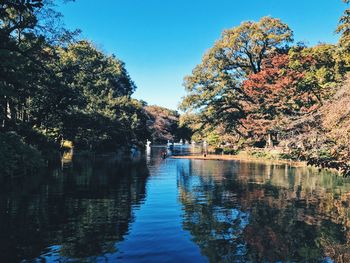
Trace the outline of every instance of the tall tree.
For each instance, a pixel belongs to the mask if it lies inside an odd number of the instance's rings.
[[[36,58],[41,51],[41,46],[43,42],[43,38],[37,38],[33,32],[37,22],[35,11],[43,7],[42,1],[11,1],[9,0],[0,2],[0,95],[1,109],[0,118],[2,128],[6,129],[12,120],[15,123],[17,115],[16,111],[19,106],[23,104],[27,94],[33,88],[30,81],[33,71],[37,70],[37,66],[38,62]]]
[[[185,78],[185,87],[188,93],[186,97],[182,100],[181,108],[189,112],[194,112],[200,114],[203,124],[209,123],[214,125],[225,123],[228,130],[234,130],[238,131],[237,127],[240,125],[240,120],[245,117],[244,105],[250,100],[242,87],[244,79],[251,73],[257,73],[261,71],[263,62],[267,58],[269,54],[277,49],[283,49],[293,38],[293,34],[291,30],[288,26],[278,19],[269,17],[265,17],[257,22],[244,22],[240,26],[224,31],[221,37],[214,45],[204,56],[201,64],[195,67],[191,75]]]
[[[111,148],[117,144],[127,144],[134,140],[144,139],[145,135],[140,132],[139,122],[143,123],[145,132],[145,115],[143,112],[141,104],[131,99],[131,95],[136,88],[127,71],[123,62],[119,60],[114,56],[107,56],[96,48],[88,41],[79,41],[60,49],[60,67],[63,73],[64,81],[70,88],[70,92],[74,94],[69,110],[64,117],[63,124],[63,131],[62,136],[71,140],[82,146],[93,146],[100,145],[102,141],[108,141]]]
[[[69,31],[62,26],[61,14],[55,11],[55,0],[5,0],[0,2],[0,132],[15,131],[31,144],[37,146],[43,142],[43,138],[57,145],[64,139],[70,139],[78,145],[85,147],[93,147],[105,144],[111,148],[117,145],[129,145],[146,139],[147,135],[146,122],[147,117],[140,102],[132,99],[131,95],[136,88],[127,71],[123,62],[114,56],[108,56],[96,48],[88,41],[76,41],[75,36],[79,31]]]
[[[31,1],[2,1],[0,8],[0,102],[0,114],[1,126],[3,130],[12,130],[16,124],[32,121],[32,125],[40,126],[46,122],[43,117],[40,122],[36,122],[32,115],[40,109],[32,108],[41,104],[32,105],[34,100],[37,99],[42,103],[50,101],[57,96],[46,96],[50,93],[57,95],[58,91],[64,88],[57,66],[58,57],[55,44],[59,43],[63,46],[63,35],[66,42],[72,40],[75,34],[63,29],[60,25],[60,14],[54,11],[51,7],[54,4],[50,1],[33,0]],[[44,114],[48,119],[57,113],[57,102],[50,105],[46,103],[47,108]],[[51,111],[51,115],[45,114]],[[47,13],[51,14],[46,17]]]
[[[264,139],[265,135],[274,132],[284,117],[294,115],[303,107],[305,101],[308,97],[302,93],[297,91],[298,87],[297,85],[303,78],[303,73],[289,68],[289,58],[287,54],[274,54],[271,58],[264,61],[262,69],[259,73],[250,74],[244,82],[243,87],[247,95],[251,98],[251,102],[246,104],[245,110],[248,116],[242,120],[242,132],[248,136],[255,137],[255,140],[259,139]]]

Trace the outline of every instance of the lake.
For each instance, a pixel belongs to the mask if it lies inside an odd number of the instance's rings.
[[[161,158],[162,148],[153,148],[144,161],[131,164],[121,164],[105,156],[90,158],[77,158],[49,171],[38,179],[19,182],[2,190],[0,194],[0,262],[173,262],[350,262],[350,180],[332,174],[328,172],[305,167],[293,167],[283,164],[273,164],[237,161],[213,161]]]

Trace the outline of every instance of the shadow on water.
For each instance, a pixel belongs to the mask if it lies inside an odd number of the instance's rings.
[[[118,244],[128,232],[130,223],[134,220],[132,210],[144,201],[146,183],[149,173],[145,161],[131,164],[121,164],[105,156],[101,158],[77,158],[71,163],[65,164],[63,169],[58,168],[44,175],[41,180],[38,176],[36,181],[20,182],[18,186],[10,191],[3,190],[0,195],[0,262],[17,262],[25,260],[27,262],[38,262],[47,259],[65,261],[76,259],[89,262],[101,255],[117,252]]]
[[[350,180],[330,175],[325,172],[319,173],[307,167],[293,168],[286,165],[268,165],[245,162],[185,160],[178,165],[178,177],[179,199],[183,206],[183,227],[191,233],[192,239],[200,248],[203,255],[207,256],[210,262],[327,262],[334,260],[338,262],[350,262],[350,208]]]

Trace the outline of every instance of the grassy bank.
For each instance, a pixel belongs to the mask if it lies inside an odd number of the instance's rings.
[[[337,173],[344,176],[347,176],[342,170],[335,167],[328,167],[326,166],[322,167],[313,164],[307,161],[294,159],[291,155],[278,148],[268,149],[251,148],[246,150],[240,151],[234,154],[226,154],[224,153],[220,154],[210,153],[205,156],[202,154],[198,154],[183,156],[174,156],[171,158],[180,159],[207,160],[217,160],[224,161],[233,160],[245,162],[250,162],[270,164],[287,164],[295,167],[308,166],[314,167],[320,170],[321,169],[327,170],[333,173]]]
[[[183,159],[206,160],[234,160],[241,161],[256,162],[260,162],[274,164],[289,164],[295,166],[307,166],[307,162],[291,160],[281,158],[278,153],[270,153],[270,151],[263,152],[259,152],[257,155],[256,152],[246,151],[242,151],[236,154],[209,154],[205,156],[201,154],[182,156],[173,156],[172,158],[179,159]]]

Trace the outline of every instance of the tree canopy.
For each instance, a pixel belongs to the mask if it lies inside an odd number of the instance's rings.
[[[304,43],[293,44],[293,31],[279,19],[266,17],[257,22],[249,21],[231,29],[225,30],[222,35],[204,55],[201,63],[194,68],[190,76],[185,77],[184,84],[187,94],[182,100],[181,109],[186,111],[181,120],[195,130],[193,138],[197,140],[205,140],[216,147],[227,144],[242,149],[253,146],[258,147],[271,147],[276,145],[283,148],[290,158],[307,160],[311,163],[340,168],[350,172],[349,160],[345,158],[344,148],[335,141],[346,141],[347,135],[339,140],[339,130],[347,132],[342,123],[347,117],[329,108],[339,107],[339,100],[347,102],[348,81],[344,82],[347,78],[350,62],[350,12],[347,8],[340,19],[336,32],[340,34],[340,39],[337,45],[321,43],[308,48]],[[346,97],[340,100],[339,92]],[[349,5],[348,0],[343,1]]]
[[[214,45],[204,56],[201,64],[197,65],[190,76],[186,76],[184,84],[188,94],[183,100],[181,105],[181,109],[189,111],[194,111],[200,114],[205,123],[220,123],[225,122],[229,129],[236,129],[238,123],[241,118],[245,117],[244,104],[251,100],[244,91],[242,85],[245,78],[250,74],[255,74],[261,71],[264,60],[273,52],[279,49],[283,49],[293,38],[293,33],[288,26],[278,19],[269,17],[265,17],[257,22],[245,22],[235,28],[224,31],[221,37]]]
[[[70,140],[79,149],[89,149],[99,151],[114,151],[118,148],[127,148],[133,145],[142,144],[150,135],[146,125],[148,117],[141,102],[131,98],[136,86],[129,75],[124,63],[113,55],[107,55],[96,47],[88,40],[78,40],[79,30],[70,31],[65,29],[61,20],[62,15],[56,11],[54,1],[32,0],[21,1],[17,0],[5,0],[0,2],[0,135],[4,146],[15,149],[23,149],[26,145],[32,149],[26,152],[35,151],[43,153],[55,149],[59,149],[64,140]],[[17,132],[18,136],[12,136],[8,134]],[[18,152],[18,159],[23,158],[22,154]],[[24,144],[23,148],[15,146]]]

